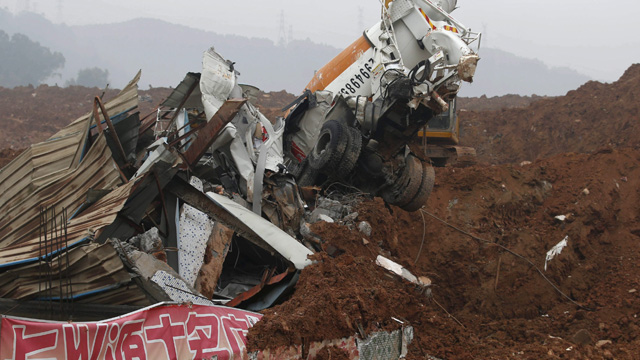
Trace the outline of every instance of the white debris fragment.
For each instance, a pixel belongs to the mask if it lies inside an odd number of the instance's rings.
[[[627,292],[632,293],[634,293],[638,290],[634,289],[631,289]]]
[[[583,189],[582,194],[585,195],[589,195],[590,193],[589,189],[588,188],[584,188],[586,189]]]
[[[324,221],[330,223],[334,223],[334,219],[333,219],[329,216],[324,214],[320,214],[319,213],[318,218],[320,221]]]
[[[372,231],[372,227],[371,226],[368,222],[364,221],[363,221],[359,223],[358,224],[358,230],[362,233],[367,236],[371,236]]]
[[[380,255],[376,259],[376,264],[415,284],[426,287],[431,285],[431,280],[426,277],[422,277],[418,278],[401,265],[395,262]]]
[[[555,219],[561,222],[564,222],[567,218],[567,216],[565,215],[557,215],[559,216],[555,216]]]
[[[568,244],[569,237],[565,235],[565,238],[557,244],[550,250],[547,253],[544,266],[545,272],[547,269],[547,263],[562,252],[562,251]]]
[[[613,344],[611,340],[600,340],[596,343],[595,347],[597,348],[601,348],[607,345]]]

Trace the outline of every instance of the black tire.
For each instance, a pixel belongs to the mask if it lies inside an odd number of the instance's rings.
[[[348,133],[348,144],[341,160],[337,167],[333,172],[332,176],[342,179],[347,178],[353,170],[360,155],[362,148],[362,136],[359,130],[351,127],[347,127]]]
[[[404,168],[393,185],[392,185],[383,191],[382,196],[387,203],[401,207],[405,206],[413,200],[419,191],[423,180],[423,167],[421,161],[413,155],[409,155],[406,160]]]
[[[423,207],[426,203],[433,189],[435,181],[435,172],[434,168],[426,164],[423,164],[423,179],[419,190],[415,197],[407,204],[401,207],[404,211],[412,212],[416,211]]]
[[[309,155],[309,165],[316,170],[323,171],[327,169],[336,169],[342,158],[349,142],[349,134],[346,125],[335,120],[331,120],[324,123],[318,136],[318,140]]]
[[[300,170],[298,176],[296,176],[296,183],[301,187],[311,186],[315,185],[315,182],[319,174],[319,171],[309,166],[308,162],[308,158],[305,158],[301,164],[300,162]]]

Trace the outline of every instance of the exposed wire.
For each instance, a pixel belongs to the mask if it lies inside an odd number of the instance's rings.
[[[419,250],[417,254],[416,260],[414,261],[414,265],[417,264],[419,258],[421,254],[425,240],[426,234],[426,222],[424,216],[425,215],[421,212],[422,219],[423,223],[423,235],[421,244]]]
[[[183,289],[173,286],[169,284],[163,284],[166,286],[175,290],[188,294],[192,295],[195,297],[203,299],[210,302],[214,302],[214,300],[213,300],[201,295],[190,292],[192,291],[187,291]]]
[[[432,301],[441,308],[444,312],[461,326],[464,328],[466,328],[458,319],[447,311],[440,303],[435,300],[435,298],[431,298]]]
[[[511,250],[504,246],[497,243],[486,240],[478,237],[455,226],[443,220],[423,209],[419,210],[425,214],[426,214],[448,226],[457,231],[474,239],[475,240],[489,245],[496,246],[511,254],[527,263],[536,270],[541,277],[552,286],[554,290],[573,304],[584,310],[589,311],[595,311],[580,304],[567,295],[561,290],[541,271],[539,267],[535,265],[532,261],[525,257]]]

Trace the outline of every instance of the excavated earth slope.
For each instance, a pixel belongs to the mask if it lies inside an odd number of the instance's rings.
[[[248,333],[251,348],[275,347],[356,334],[360,323],[366,332],[400,327],[392,316],[414,326],[417,338],[411,347],[411,359],[425,359],[425,354],[448,359],[491,358],[523,358],[528,359],[561,358],[635,358],[640,350],[640,330],[637,315],[640,311],[639,290],[640,210],[638,189],[640,185],[640,151],[633,149],[603,149],[593,154],[560,155],[525,166],[504,166],[438,169],[436,187],[426,207],[428,212],[407,213],[396,208],[387,208],[380,199],[366,200],[358,210],[359,220],[372,223],[373,231],[370,237],[336,224],[318,223],[312,229],[326,241],[325,248],[332,246],[340,250],[334,258],[324,254],[317,256],[318,263],[304,270],[291,300],[264,312],[266,317]],[[415,275],[426,275],[433,280],[433,300],[422,294],[412,285],[390,275],[373,263],[379,253],[406,265]],[[568,246],[544,268],[546,252],[567,236]],[[435,219],[429,213],[481,239],[477,240]],[[595,347],[598,340],[612,340],[611,346]],[[554,290],[553,285],[576,302],[571,302]],[[530,260],[534,265],[508,252],[505,248]],[[564,222],[554,219],[558,214],[568,216]],[[540,269],[550,282],[546,281],[536,269]]]
[[[461,143],[476,148],[480,160],[493,164],[529,161],[567,152],[590,152],[604,146],[640,146],[640,115],[638,111],[638,99],[640,95],[640,64],[633,64],[618,81],[608,84],[591,81],[564,96],[539,100],[526,107],[488,111],[464,111],[460,113],[461,125]]]

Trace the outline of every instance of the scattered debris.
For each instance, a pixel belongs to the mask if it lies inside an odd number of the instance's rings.
[[[567,218],[567,216],[565,215],[558,215],[554,217],[556,220],[560,222],[564,222]]]
[[[565,238],[557,244],[550,250],[547,253],[545,261],[544,269],[546,272],[547,268],[547,263],[562,252],[562,251],[568,244],[569,237],[565,235]]]
[[[612,343],[612,341],[610,340],[600,340],[596,342],[595,347],[598,348],[602,348],[608,345],[611,345]]]
[[[431,280],[426,277],[417,277],[410,272],[399,264],[380,255],[376,259],[376,264],[384,268],[408,281],[422,287],[426,288],[431,286]],[[427,294],[430,295],[430,292]]]
[[[358,230],[362,233],[367,236],[371,236],[372,231],[372,227],[371,226],[368,222],[364,221],[363,221],[359,223],[358,224]]]

